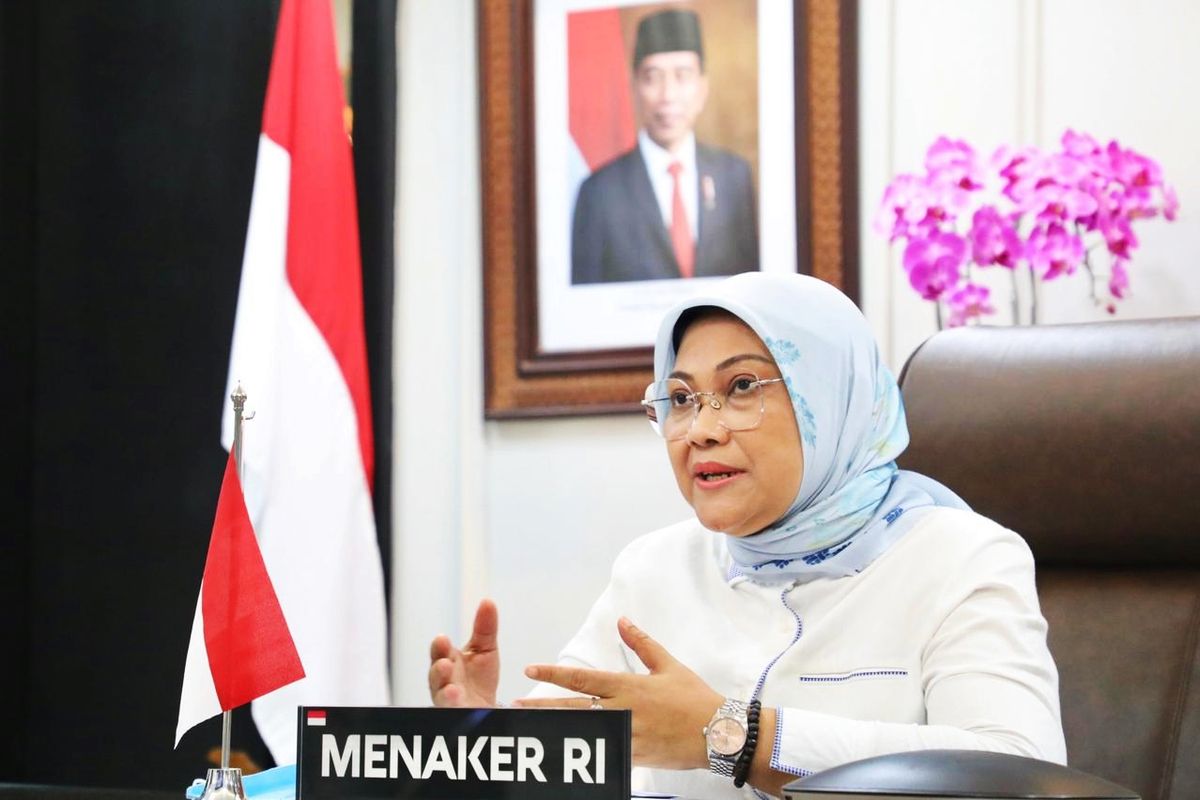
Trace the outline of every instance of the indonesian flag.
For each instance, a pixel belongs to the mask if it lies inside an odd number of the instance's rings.
[[[277,764],[295,762],[297,706],[386,705],[390,702],[384,586],[371,498],[374,459],[362,303],[362,284],[351,146],[343,124],[344,95],[337,68],[331,6],[324,0],[283,0],[266,97],[232,347],[227,396],[240,381],[247,395],[243,477],[248,513],[308,677],[254,701],[251,713]],[[227,449],[232,445],[233,411],[226,402],[222,440]]]
[[[623,27],[628,9],[604,8],[603,9],[572,12],[567,15],[568,97],[569,136],[567,152],[567,177],[569,196],[575,198],[580,185],[593,172],[632,148],[636,142],[637,130],[631,97],[629,57],[623,35]]]
[[[189,645],[177,729],[176,746],[185,731],[224,710],[229,710],[304,677],[304,670],[263,561],[244,502],[232,453],[224,474]]]
[[[631,98],[629,57],[623,40],[621,8],[606,8],[598,10],[573,12],[567,15],[569,126],[571,139],[589,173],[630,149],[636,141],[636,129]]]

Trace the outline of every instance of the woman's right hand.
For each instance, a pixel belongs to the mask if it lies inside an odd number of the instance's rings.
[[[439,635],[432,641],[430,653],[429,687],[433,705],[441,707],[495,707],[499,676],[499,655],[497,645],[498,613],[494,602],[484,599],[480,604],[476,612],[471,639],[463,649],[457,649],[446,635]]]

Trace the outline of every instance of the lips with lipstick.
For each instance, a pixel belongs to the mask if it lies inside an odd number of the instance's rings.
[[[700,486],[706,488],[715,488],[731,481],[742,475],[745,471],[722,463],[708,461],[693,465],[691,471],[695,482]]]

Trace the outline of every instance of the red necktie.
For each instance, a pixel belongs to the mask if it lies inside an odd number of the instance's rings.
[[[681,276],[686,279],[694,276],[694,244],[682,196],[680,174],[683,168],[681,162],[675,161],[670,164],[668,170],[673,179],[673,194],[670,233],[672,245]]]

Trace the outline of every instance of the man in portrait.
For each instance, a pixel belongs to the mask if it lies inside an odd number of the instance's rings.
[[[635,113],[640,126],[635,147],[595,171],[581,185],[575,205],[572,238],[572,284],[580,284],[729,275],[758,269],[758,242],[754,187],[748,162],[731,152],[696,141],[694,123],[704,109],[709,90],[699,18],[690,10],[671,9],[648,15],[638,23],[632,66],[632,84]]]

